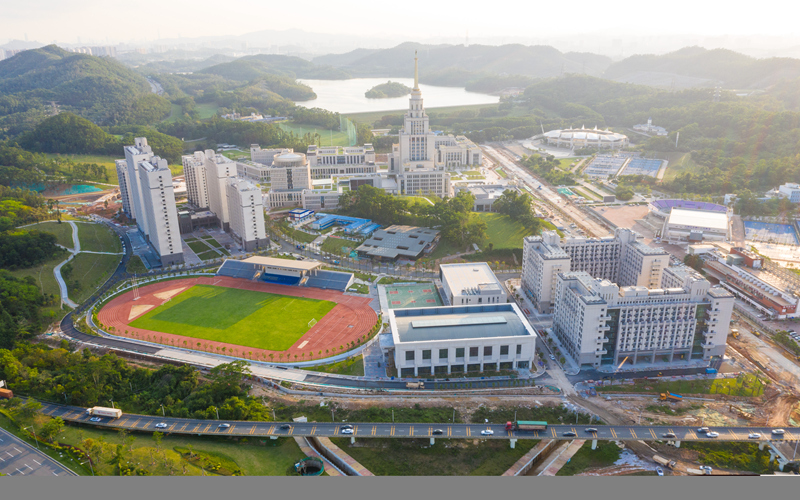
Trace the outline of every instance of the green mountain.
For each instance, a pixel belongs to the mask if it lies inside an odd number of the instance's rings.
[[[160,119],[169,113],[170,105],[165,99],[151,94],[150,87],[145,78],[113,59],[67,52],[53,44],[39,49],[24,51],[0,63],[0,137],[16,135],[30,128],[56,110],[53,104],[57,105],[59,111],[70,111],[101,125],[111,125],[125,123],[144,124],[155,119]]]
[[[640,55],[632,56],[609,66],[602,76],[608,79],[625,82],[661,86],[684,87],[705,87],[722,86],[728,88],[742,88],[755,89],[766,88],[784,79],[792,79],[800,77],[800,60],[789,58],[779,58],[757,59],[725,49],[710,50],[699,47],[687,47],[671,53],[660,55]]]
[[[298,57],[279,55],[262,54],[260,55],[246,56],[233,61],[219,64],[201,70],[198,72],[218,75],[228,79],[242,81],[250,81],[265,75],[276,75],[289,77],[293,79],[298,78],[321,79],[343,79],[351,77],[348,73],[342,70],[327,66],[321,66]]]

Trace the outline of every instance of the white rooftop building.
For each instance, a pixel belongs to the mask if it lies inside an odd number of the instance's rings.
[[[507,295],[504,287],[494,274],[488,264],[484,262],[474,263],[440,264],[440,277],[446,297],[451,305],[465,305],[506,303]]]
[[[778,187],[778,191],[779,195],[788,199],[793,203],[800,203],[800,184],[796,183],[787,183]]]
[[[703,241],[724,241],[729,239],[729,215],[723,212],[689,209],[673,207],[668,218],[664,222],[661,233],[662,238],[672,244],[687,243],[699,243]]]

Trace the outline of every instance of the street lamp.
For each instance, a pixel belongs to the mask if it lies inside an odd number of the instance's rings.
[[[111,403],[112,408],[114,408],[114,404],[113,400],[109,400]]]
[[[159,405],[161,406],[162,412],[162,416],[166,417],[165,416],[164,404],[163,406],[163,404]]]
[[[32,429],[33,434],[34,436],[34,440],[36,444],[37,450],[41,451],[40,450],[38,443],[38,439],[36,438],[35,429],[32,424],[31,426],[24,428],[27,429]]]
[[[212,407],[215,409],[217,420],[219,420],[219,415],[217,407]]]
[[[86,459],[88,460],[85,462],[78,462],[82,465],[85,465],[87,462],[90,466],[91,472],[92,472],[92,476],[94,476],[93,467],[90,459]]]

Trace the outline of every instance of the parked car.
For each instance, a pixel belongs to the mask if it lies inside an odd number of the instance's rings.
[[[707,434],[705,435],[710,438],[715,438],[719,436],[719,433],[713,431],[705,433]]]
[[[554,361],[556,360],[554,359],[556,359],[554,355],[550,354],[552,355],[549,355],[549,358]]]
[[[481,435],[488,436],[493,435],[494,433],[494,431],[490,429],[486,429],[481,431]]]
[[[167,426],[167,424],[162,422],[155,425],[156,428],[166,428]]]
[[[218,428],[230,428],[230,424],[224,423],[222,423],[218,425]]]
[[[759,433],[750,433],[748,436],[749,439],[757,439],[761,438],[761,434]]]
[[[664,472],[662,468],[661,467],[657,467],[656,470],[656,474],[657,472],[658,476],[664,476]]]

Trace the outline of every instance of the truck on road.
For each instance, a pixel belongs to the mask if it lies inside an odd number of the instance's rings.
[[[519,431],[525,432],[536,431],[542,431],[547,429],[547,422],[543,421],[518,421],[514,422],[507,422],[504,428],[508,431],[514,430]]]
[[[121,417],[123,413],[120,409],[103,407],[94,407],[86,409],[86,413],[89,415],[98,417],[102,417],[117,418]]]
[[[658,455],[654,455],[653,458],[654,461],[659,464],[670,468],[671,469],[675,467],[676,465],[676,461],[667,459]]]
[[[424,386],[424,382],[420,381],[421,382],[407,382],[406,384],[406,388],[411,389],[424,389],[425,385]]]
[[[667,393],[661,393],[660,396],[660,400],[665,401],[679,402],[683,400],[682,396],[669,392]]]

